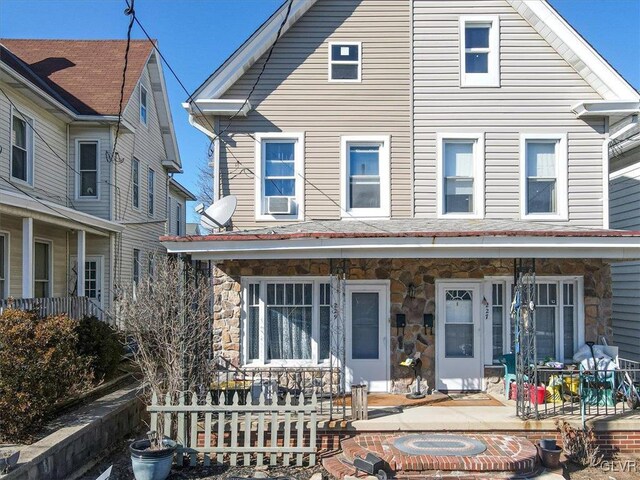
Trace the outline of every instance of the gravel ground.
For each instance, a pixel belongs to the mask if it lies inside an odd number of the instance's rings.
[[[595,467],[583,468],[569,462],[566,463],[564,471],[564,477],[573,480],[636,480],[640,478],[640,458],[624,456],[613,460],[603,462],[599,467]]]
[[[94,480],[112,464],[113,468],[110,480],[134,480],[128,448],[131,438],[116,445],[110,454],[78,480]],[[198,466],[193,468],[173,468],[168,480],[199,479],[203,480],[226,479],[233,477],[250,477],[256,470],[252,467],[229,467],[225,466],[207,467]],[[327,474],[321,466],[313,467],[278,467],[262,470],[270,477],[291,477],[297,480],[309,480],[314,473],[321,472],[326,476]]]

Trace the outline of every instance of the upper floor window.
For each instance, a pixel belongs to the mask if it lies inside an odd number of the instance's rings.
[[[342,137],[342,192],[343,216],[353,216],[386,217],[390,216],[390,138],[386,136]]]
[[[133,249],[133,254],[132,277],[133,283],[137,285],[140,280],[140,271],[141,257],[141,253],[139,249]]]
[[[133,208],[138,209],[140,205],[140,164],[139,160],[134,157],[132,161],[132,200]]]
[[[153,217],[155,209],[155,174],[154,170],[150,169],[148,171],[148,215]]]
[[[176,215],[175,226],[176,232],[175,230],[176,235],[181,235],[182,231],[182,204],[178,202],[176,202],[175,215]]]
[[[256,134],[256,167],[257,171],[256,180],[256,218],[261,219],[280,220],[301,219],[303,215],[304,187],[303,171],[304,133],[275,133],[273,134]]]
[[[500,87],[500,53],[499,16],[469,16],[460,18],[460,38],[461,86],[490,87]]]
[[[361,82],[361,43],[357,42],[341,43],[332,43],[329,43],[329,81],[340,82]]]
[[[141,84],[139,90],[140,94],[139,98],[140,110],[140,122],[147,126],[148,110],[148,96],[146,88]]]
[[[438,135],[438,215],[450,217],[482,218],[484,214],[484,136],[480,134],[464,134],[458,135],[452,134]]]
[[[33,159],[33,137],[32,130],[33,120],[27,117],[13,115],[12,116],[11,147],[11,177],[32,184]]]
[[[567,194],[567,158],[566,135],[543,135],[530,136],[524,135],[521,140],[521,214],[523,218],[553,220],[568,220]]]
[[[98,179],[99,175],[98,162],[98,141],[78,141],[78,148],[77,159],[78,177],[77,190],[79,198],[98,198]]]

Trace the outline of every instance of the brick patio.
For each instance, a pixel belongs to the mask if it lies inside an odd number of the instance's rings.
[[[336,478],[341,479],[346,475],[354,475],[354,470],[351,464],[356,457],[364,457],[368,453],[373,453],[384,459],[395,474],[395,478],[426,478],[437,471],[454,473],[459,477],[485,478],[484,472],[502,473],[507,472],[526,473],[534,471],[536,467],[536,447],[525,438],[508,435],[487,434],[481,435],[466,435],[466,437],[479,440],[488,446],[485,452],[472,456],[449,456],[415,455],[405,453],[399,450],[393,445],[393,441],[403,435],[400,434],[365,433],[356,435],[341,442],[342,453],[328,457],[323,460],[323,467]],[[491,478],[499,476],[492,473]]]

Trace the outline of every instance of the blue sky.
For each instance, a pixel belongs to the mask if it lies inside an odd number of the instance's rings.
[[[151,36],[158,39],[160,49],[188,89],[194,91],[280,4],[282,0],[135,0],[138,17]],[[123,13],[125,6],[124,0],[0,0],[0,36],[14,38],[125,39],[128,18]],[[551,0],[552,5],[635,87],[640,90],[640,0]],[[171,106],[185,172],[179,180],[194,191],[197,177],[197,166],[206,163],[207,139],[187,123],[187,116],[180,104],[187,96],[165,67]],[[142,32],[134,26],[134,38],[143,38]]]

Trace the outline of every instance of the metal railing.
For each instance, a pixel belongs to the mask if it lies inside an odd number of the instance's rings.
[[[318,414],[327,415],[331,418],[337,417],[346,418],[346,403],[340,387],[340,369],[336,367],[318,366],[273,366],[237,367],[223,357],[219,356],[212,361],[212,367],[209,377],[211,381],[208,390],[211,394],[214,402],[224,397],[228,403],[237,394],[240,403],[249,405],[257,403],[261,395],[269,402],[281,405],[289,394],[295,404],[301,397],[307,401],[314,395],[317,400]]]
[[[0,313],[9,308],[13,309],[36,312],[37,316],[44,317],[50,315],[59,315],[66,314],[70,317],[78,320],[88,316],[94,316],[102,319],[102,312],[93,302],[89,297],[84,297],[71,296],[67,297],[31,298],[16,298],[0,299]]]
[[[525,387],[522,392],[515,392],[518,400],[526,406],[525,412],[527,418],[541,418],[557,416],[578,415],[585,417],[598,416],[621,415],[633,411],[632,402],[628,402],[622,387],[630,382],[637,386],[640,379],[640,363],[619,358],[617,370],[596,370],[586,371],[578,369],[560,369],[544,366],[532,367],[524,383]]]

